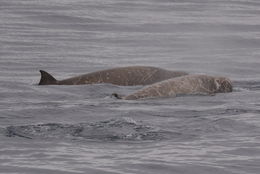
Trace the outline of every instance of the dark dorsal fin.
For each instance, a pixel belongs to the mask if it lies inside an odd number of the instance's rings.
[[[117,98],[115,99],[120,99],[124,98],[120,95],[116,93],[112,93],[112,95],[110,96]]]
[[[40,79],[39,85],[52,85],[57,84],[58,81],[51,75],[48,73],[42,70],[40,70],[41,76],[41,81]]]

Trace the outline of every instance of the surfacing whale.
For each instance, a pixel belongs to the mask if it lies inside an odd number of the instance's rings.
[[[170,97],[175,97],[179,95],[194,95],[192,94],[199,95],[213,95],[216,93],[221,93],[232,92],[232,83],[229,78],[223,77],[216,77],[204,75],[188,75],[180,77],[165,80],[148,86],[132,94],[125,96],[121,97],[121,96],[115,93],[113,94],[112,95],[119,99],[132,100],[143,99],[147,98]]]
[[[41,75],[41,79],[38,85],[78,85],[89,84],[104,83],[108,83],[116,85],[126,86],[143,85],[147,85],[151,84],[171,78],[187,75],[188,73],[180,71],[174,71],[166,70],[161,68],[146,66],[131,66],[127,67],[122,67],[104,70],[90,73],[81,75],[74,77],[62,80],[56,80],[53,76],[46,72],[42,70],[40,70]]]

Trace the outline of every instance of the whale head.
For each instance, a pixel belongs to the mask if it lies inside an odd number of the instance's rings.
[[[215,78],[216,92],[223,93],[232,92],[233,89],[231,80],[225,77],[217,77]]]

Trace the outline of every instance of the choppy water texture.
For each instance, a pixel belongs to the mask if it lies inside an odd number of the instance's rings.
[[[119,0],[0,0],[0,7],[0,173],[25,174],[46,173],[51,174],[82,173],[95,174],[118,173],[157,174],[188,173],[213,174],[221,173],[240,174],[258,174],[260,170],[260,40],[260,2],[256,0]],[[227,76],[234,81],[234,92],[212,96],[182,96],[175,98],[168,98],[131,101],[117,100],[109,96],[114,92],[124,95],[134,92],[142,86],[123,87],[107,84],[72,86],[36,86],[40,78],[39,70],[43,69],[51,73],[59,80],[76,75],[109,68],[130,65],[148,65],[174,70],[183,70],[191,73]]]

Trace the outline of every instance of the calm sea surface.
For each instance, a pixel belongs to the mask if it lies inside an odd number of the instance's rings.
[[[80,0],[0,0],[0,173],[9,174],[170,174],[259,174],[260,170],[260,0]],[[39,69],[47,70],[58,79],[62,79],[85,73],[114,67],[132,65],[150,65],[172,70],[181,70],[196,74],[220,75],[232,78],[235,92],[213,96],[186,96],[175,98],[170,98],[129,101],[117,100],[109,96],[115,92],[125,95],[143,87],[123,87],[107,84],[72,86],[36,86],[40,78]]]

